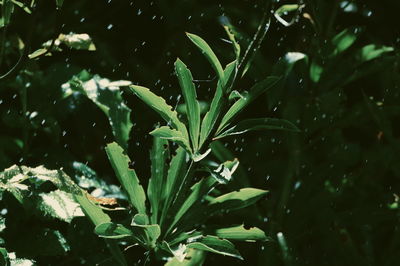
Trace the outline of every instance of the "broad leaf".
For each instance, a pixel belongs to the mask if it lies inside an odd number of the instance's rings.
[[[95,229],[95,233],[101,237],[111,239],[121,239],[134,238],[134,235],[132,231],[124,226],[123,225],[110,222],[106,222],[108,223],[103,223],[96,226]]]
[[[297,126],[289,121],[283,119],[271,118],[258,118],[254,119],[250,119],[244,120],[240,122],[236,125],[228,129],[224,132],[223,132],[218,136],[214,139],[219,139],[227,136],[243,134],[249,131],[258,130],[279,130],[296,132],[300,132]]]
[[[197,96],[195,86],[193,83],[193,79],[192,75],[190,71],[183,62],[179,58],[175,63],[175,67],[176,71],[182,91],[185,101],[189,126],[190,137],[192,142],[192,146],[195,153],[197,150],[199,145],[200,123],[200,108],[199,103],[197,100]]]
[[[117,143],[127,151],[129,136],[132,126],[130,118],[131,109],[126,106],[121,96],[120,87],[130,85],[131,81],[120,81],[112,82],[109,80],[96,75],[92,76],[87,71],[83,70],[83,71],[66,83],[62,85],[64,91],[65,97],[70,95],[75,91],[82,93],[86,96],[102,110],[106,115],[109,121],[114,136]]]
[[[174,129],[178,130],[182,134],[184,138],[188,140],[188,133],[185,125],[178,119],[177,112],[172,110],[172,107],[166,103],[166,102],[162,97],[158,96],[152,92],[147,88],[135,85],[131,85],[130,88],[140,99],[148,105],[154,110],[161,115],[162,118],[169,124],[171,124]]]
[[[251,88],[249,92],[245,93],[242,93],[243,98],[239,98],[230,108],[227,112],[222,119],[221,123],[219,126],[217,133],[218,134],[229,124],[236,115],[252,102],[259,96],[269,89],[276,85],[281,78],[277,77],[271,76],[256,84]]]
[[[356,31],[357,32],[360,30],[356,28],[349,28],[344,30],[335,36],[332,40],[333,49],[334,49],[331,55],[334,56],[343,52],[349,48],[355,41],[356,41],[357,37]]]
[[[123,154],[123,149],[116,143],[114,142],[107,145],[106,150],[109,159],[119,181],[127,193],[129,198],[130,203],[134,206],[139,213],[146,214],[146,208],[145,204],[146,198],[143,188],[140,184],[139,180],[134,170],[129,168],[130,160],[127,155]]]
[[[191,249],[186,249],[186,247],[184,248],[187,250],[187,254],[185,254],[186,256],[183,261],[181,261],[176,257],[166,263],[165,266],[202,266],[206,258],[206,254],[205,252],[201,250]]]
[[[200,37],[194,34],[186,33],[188,37],[200,50],[210,63],[216,72],[219,78],[219,80],[223,80],[224,78],[224,72],[222,66],[217,57],[208,44]]]
[[[223,255],[231,256],[239,259],[243,259],[239,252],[236,250],[234,245],[229,241],[225,239],[221,239],[217,237],[213,236],[207,236],[194,240],[196,241],[188,244],[187,243],[187,247],[206,251],[215,253]]]

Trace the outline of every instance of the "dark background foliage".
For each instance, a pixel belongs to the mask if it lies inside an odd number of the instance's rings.
[[[398,49],[400,38],[398,23],[399,2],[390,0],[366,1],[305,0],[304,13],[310,14],[312,20],[302,16],[291,27],[284,27],[272,17],[270,29],[246,77],[240,81],[238,88],[248,89],[250,85],[270,74],[276,62],[288,52],[301,52],[322,63],[325,75],[317,85],[310,80],[309,65],[304,62],[297,63],[279,90],[268,93],[250,107],[243,117],[279,117],[292,121],[301,129],[302,133],[258,132],[227,140],[227,148],[241,161],[241,173],[231,185],[246,184],[271,191],[268,197],[253,208],[220,219],[255,225],[266,231],[271,238],[271,242],[237,244],[246,261],[211,255],[207,256],[206,265],[229,263],[236,265],[397,265],[400,242],[399,213],[395,203],[400,189],[400,165],[397,157],[400,151],[400,87]],[[214,74],[204,58],[189,42],[184,33],[189,32],[203,36],[225,64],[234,59],[230,44],[223,41],[225,33],[220,24],[221,16],[226,16],[245,37],[253,35],[263,14],[264,1],[105,1],[66,1],[59,12],[53,3],[41,0],[31,16],[18,9],[13,15],[7,34],[4,59],[0,69],[3,75],[19,58],[13,43],[19,36],[25,43],[32,34],[30,45],[32,51],[59,33],[89,33],[98,49],[94,52],[67,50],[36,60],[28,60],[18,72],[0,81],[0,170],[15,164],[34,166],[43,164],[50,169],[63,167],[69,172],[73,161],[86,163],[108,182],[117,183],[103,149],[113,138],[107,119],[95,105],[82,96],[62,98],[61,85],[83,69],[113,80],[127,79],[150,88],[175,106],[179,97],[179,86],[173,71],[173,63],[178,56],[189,66],[196,80],[213,80]],[[24,211],[10,199],[3,199],[0,209],[9,208],[7,232],[2,233],[8,248],[25,257],[33,257],[42,265],[58,265],[67,256],[53,250],[43,253],[39,239],[44,226],[60,230],[70,241],[71,248],[65,266],[80,263],[92,265],[109,257],[102,241],[97,239],[85,219],[75,219],[72,224],[43,221],[37,218],[23,215]],[[122,95],[132,109],[133,128],[129,144],[129,154],[140,177],[149,176],[148,152],[152,141],[148,134],[160,119],[142,103],[131,95]],[[359,38],[345,53],[334,58],[325,58],[323,53],[333,36],[348,27],[360,27]],[[352,60],[358,49],[370,43],[394,47],[394,52],[365,64]],[[210,100],[215,82],[199,82],[199,99]],[[131,261],[137,261],[142,256],[140,251],[127,251]],[[27,103],[24,111],[22,92],[25,86]],[[291,1],[281,1],[270,5],[276,8]],[[348,82],[344,81],[352,75],[358,76]],[[246,38],[240,42],[246,48]]]

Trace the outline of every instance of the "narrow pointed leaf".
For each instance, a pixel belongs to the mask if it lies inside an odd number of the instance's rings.
[[[230,26],[230,25],[225,24],[227,25],[223,25],[224,28],[228,36],[228,37],[232,44],[234,51],[237,63],[239,60],[240,56],[241,48],[239,44],[236,40],[234,33]]]
[[[257,201],[268,193],[268,191],[254,188],[244,188],[237,191],[231,192],[220,196],[211,200],[208,206],[217,212],[225,210],[234,210],[247,207],[248,206],[255,203]]]
[[[159,114],[167,123],[172,125],[173,128],[181,132],[181,133],[185,139],[188,139],[188,133],[186,127],[179,119],[175,110],[172,110],[172,107],[166,103],[166,102],[162,97],[158,96],[152,92],[147,88],[135,85],[131,85],[130,88],[137,96]]]
[[[187,247],[219,254],[224,255],[231,256],[242,260],[243,259],[239,252],[236,250],[234,245],[229,241],[225,239],[221,239],[217,237],[213,236],[208,236],[198,239],[194,242],[187,244]]]
[[[200,37],[194,34],[188,33],[186,33],[189,39],[197,46],[207,59],[210,63],[216,72],[220,80],[224,79],[224,72],[222,66],[214,52],[212,50],[210,46]]]
[[[192,75],[190,71],[183,62],[179,59],[176,60],[175,67],[176,71],[182,91],[185,101],[189,126],[190,137],[192,142],[194,152],[197,151],[199,143],[200,119],[200,106],[197,100],[197,96],[195,86],[193,83],[193,79]]]
[[[296,132],[300,132],[297,126],[289,121],[283,119],[271,118],[258,118],[254,119],[250,119],[244,120],[240,122],[236,125],[222,133],[214,139],[219,139],[228,136],[237,135],[245,133],[249,131],[260,130],[278,130]]]
[[[148,187],[147,192],[148,197],[151,207],[151,223],[157,223],[158,221],[159,209],[165,199],[164,198],[164,194],[162,190],[164,186],[164,181],[167,175],[166,162],[169,155],[168,144],[167,140],[155,137],[153,139],[153,146],[150,154],[151,164],[151,176]]]
[[[216,180],[210,177],[203,179],[194,185],[192,186],[191,191],[192,190],[190,194],[181,206],[180,208],[174,216],[172,223],[170,225],[168,232],[169,232],[174,229],[174,228],[183,216],[196,204],[200,204],[202,199],[204,198],[213,187],[216,183]]]
[[[152,136],[160,138],[169,140],[175,142],[186,150],[187,152],[192,153],[188,139],[184,138],[184,137],[181,132],[171,128],[167,126],[163,126],[158,128],[157,128],[151,132],[150,133]]]
[[[123,150],[117,143],[113,142],[113,143],[107,145],[106,150],[109,159],[119,181],[127,193],[130,202],[136,209],[140,213],[146,214],[145,202],[146,198],[143,188],[140,184],[139,180],[134,170],[129,168],[130,160],[127,155],[123,154]]]
[[[120,224],[116,224],[111,222],[106,222],[108,223],[103,223],[96,226],[95,229],[95,233],[101,237],[105,238],[114,239],[124,239],[133,237],[133,233],[131,230]]]
[[[281,78],[279,77],[271,76],[258,83],[253,86],[248,93],[242,93],[243,98],[238,99],[229,109],[222,119],[221,123],[218,129],[217,134],[223,130],[232,120],[238,114],[247,106],[252,102],[259,96],[278,83]]]
[[[209,135],[212,130],[216,125],[215,125],[218,118],[224,105],[224,92],[225,82],[220,80],[217,85],[217,89],[216,91],[209,110],[204,117],[201,125],[200,138],[200,146],[205,142]],[[225,77],[231,77],[234,73],[236,66],[235,61],[229,64],[228,64],[225,70]]]

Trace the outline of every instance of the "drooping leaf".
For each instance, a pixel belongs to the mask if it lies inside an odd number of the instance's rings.
[[[62,85],[65,96],[68,96],[74,92],[79,92],[86,96],[102,110],[106,115],[109,121],[114,136],[117,143],[127,151],[129,136],[132,127],[132,123],[130,117],[131,110],[123,101],[121,96],[120,87],[131,85],[131,81],[120,81],[112,82],[109,80],[96,75],[93,76],[84,70],[83,71],[66,83]]]
[[[237,135],[245,133],[249,131],[258,130],[278,130],[296,132],[300,132],[297,126],[289,121],[283,119],[271,118],[256,118],[254,119],[250,119],[244,120],[240,122],[236,125],[230,128],[218,135],[215,139],[219,139],[228,136]]]
[[[288,4],[280,6],[278,9],[275,10],[274,15],[277,20],[283,25],[286,27],[290,26],[295,22],[296,18],[297,17],[292,18],[290,22],[289,22],[283,18],[284,15],[288,15],[290,13],[300,10],[304,7],[304,5],[294,4]]]
[[[130,203],[134,206],[139,213],[146,214],[146,205],[145,207],[146,196],[144,191],[134,170],[129,168],[130,160],[127,155],[123,154],[123,149],[116,143],[114,142],[107,145],[106,150],[109,159],[117,177],[119,181],[127,193],[129,198]]]
[[[276,85],[281,78],[277,77],[271,76],[256,84],[251,88],[249,92],[240,94],[244,97],[243,98],[239,98],[229,109],[222,119],[221,123],[218,128],[217,133],[218,134],[230,123],[235,116],[259,96],[269,89]]]
[[[160,236],[161,234],[161,230],[159,225],[157,224],[148,224],[147,222],[148,220],[147,215],[141,214],[136,214],[133,219],[131,225],[133,229],[133,231],[136,236],[140,236],[140,237],[148,248],[152,249],[156,247],[156,242]]]
[[[217,88],[211,104],[210,109],[206,114],[203,119],[201,126],[200,137],[200,148],[209,136],[210,133],[216,125],[217,120],[219,115],[221,115],[221,111],[225,103],[223,102],[225,101],[224,97],[225,87],[227,80],[220,80],[217,85]],[[224,72],[224,76],[228,78],[233,74],[236,67],[235,61],[229,64],[228,64]]]
[[[210,63],[216,72],[220,81],[224,79],[224,72],[222,66],[214,52],[212,50],[210,46],[200,37],[194,34],[188,33],[186,33],[188,37],[200,50]]]
[[[268,191],[254,188],[243,188],[238,191],[231,192],[210,200],[209,207],[212,208],[218,212],[225,210],[234,210],[246,207],[253,204],[268,193]]]
[[[165,197],[163,192],[164,184],[167,176],[166,161],[169,155],[168,141],[162,138],[154,137],[153,140],[153,145],[152,149],[150,153],[151,165],[151,177],[149,181],[147,192],[151,208],[151,223],[158,223],[159,212],[162,207]]]
[[[158,128],[157,128],[150,132],[151,135],[162,139],[166,139],[172,141],[176,143],[185,149],[187,152],[192,153],[192,150],[188,141],[189,140],[185,138],[180,131],[171,128],[167,126],[162,126]]]
[[[196,241],[188,244],[187,243],[187,247],[219,254],[224,255],[231,256],[242,260],[243,259],[239,252],[236,250],[234,245],[229,241],[225,239],[221,239],[215,236],[204,236],[206,237],[199,238],[195,240]]]
[[[182,91],[185,101],[186,107],[189,126],[190,137],[192,142],[192,146],[195,153],[197,150],[199,145],[200,123],[200,108],[199,103],[197,100],[197,96],[195,87],[193,83],[193,79],[192,75],[190,71],[183,62],[179,58],[175,63],[175,67],[176,71]]]
[[[184,139],[188,139],[188,133],[185,125],[178,119],[177,112],[172,110],[172,107],[166,103],[166,102],[163,98],[158,96],[152,92],[147,88],[135,85],[131,85],[130,88],[140,99],[148,105],[160,115],[167,123],[172,125],[173,128],[179,131],[183,135]]]

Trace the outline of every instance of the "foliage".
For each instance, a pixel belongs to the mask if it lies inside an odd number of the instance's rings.
[[[395,1],[324,1],[312,0],[290,1],[154,1],[101,1],[95,5],[88,2],[58,1],[54,2],[2,0],[0,4],[0,265],[25,265],[134,265],[162,263],[166,265],[212,265],[222,263],[260,265],[396,265],[399,246],[398,214],[399,168],[396,157],[399,151],[399,81],[398,32],[395,26],[399,4]]]

